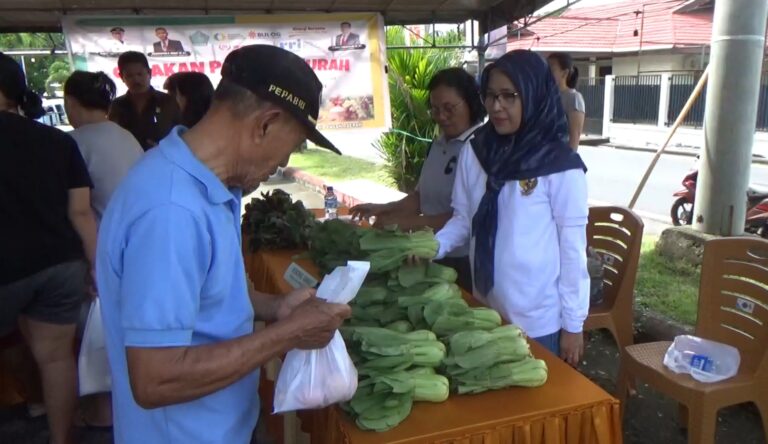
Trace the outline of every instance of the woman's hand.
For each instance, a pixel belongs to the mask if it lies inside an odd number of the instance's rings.
[[[584,345],[583,332],[575,333],[571,333],[565,330],[561,330],[560,341],[560,350],[561,358],[567,362],[570,365],[575,368],[579,365],[584,351]]]
[[[387,206],[384,204],[361,204],[351,208],[350,213],[353,219],[368,219],[375,216],[377,218],[387,210]]]

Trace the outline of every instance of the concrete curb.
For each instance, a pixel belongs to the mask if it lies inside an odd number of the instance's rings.
[[[606,143],[608,144],[595,145],[591,145],[600,148],[608,148],[632,151],[654,153],[658,152],[656,148],[638,147],[612,143]],[[691,149],[687,150],[677,149],[666,149],[664,154],[688,157],[696,157],[701,151],[697,149],[695,150]],[[753,156],[752,163],[764,165],[768,165],[768,159],[766,158]]]
[[[285,178],[291,179],[314,191],[324,194],[328,184],[321,178],[312,175],[302,170],[290,167],[279,169],[278,174]],[[366,202],[363,200],[337,189],[333,189],[341,206],[350,208]]]
[[[694,333],[694,327],[689,325],[683,324],[673,320],[662,314],[648,309],[635,308],[634,313],[634,337],[635,343],[639,343],[659,341],[672,341],[677,335],[689,335]]]

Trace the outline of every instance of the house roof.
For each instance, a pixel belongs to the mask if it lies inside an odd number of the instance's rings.
[[[569,9],[559,17],[546,18],[528,27],[527,32],[521,33],[520,38],[513,31],[508,41],[508,49],[531,49],[543,51],[558,51],[600,53],[615,53],[672,49],[709,45],[711,39],[712,21],[711,3],[700,0],[645,0],[641,2],[630,0],[599,6]]]
[[[294,13],[373,12],[382,13],[386,24],[458,23],[471,19],[485,21],[490,29],[503,26],[548,4],[551,0],[335,0],[117,0],[0,0],[0,32],[45,31],[60,30],[60,18],[66,14],[124,15],[129,14],[154,15],[227,15],[250,14]]]

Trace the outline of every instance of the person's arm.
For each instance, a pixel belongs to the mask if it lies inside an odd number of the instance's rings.
[[[441,214],[428,216],[410,213],[393,213],[385,215],[377,219],[375,226],[380,226],[397,225],[402,231],[408,231],[422,229],[428,227],[436,231],[441,230],[454,214],[449,212]]]
[[[68,192],[68,218],[73,227],[80,237],[86,257],[92,270],[95,266],[97,227],[95,217],[91,205],[91,189],[93,185],[83,156],[76,142],[71,136],[67,136],[66,147],[69,151],[69,158],[66,168]]]
[[[388,214],[392,215],[396,214],[401,215],[420,215],[420,196],[418,190],[409,194],[402,199],[384,204],[362,204],[354,206],[350,210],[350,214],[356,218],[368,218],[373,216],[377,217]]]
[[[349,306],[328,303],[311,297],[265,330],[213,344],[193,345],[192,338],[200,307],[203,288],[208,278],[213,253],[211,247],[213,241],[205,223],[187,209],[170,204],[149,211],[130,224],[131,228],[125,237],[125,246],[119,251],[107,253],[122,259],[112,261],[113,267],[120,262],[122,275],[117,297],[132,393],[137,403],[146,409],[186,402],[207,395],[230,385],[270,360],[293,348],[317,348],[325,345],[349,312]],[[104,282],[100,275],[108,271],[99,269],[99,282]]]
[[[272,322],[287,317],[293,310],[296,307],[308,299],[315,296],[316,290],[307,288],[299,289],[284,295],[273,295],[260,292],[255,289],[251,280],[246,277],[249,296],[254,312],[254,318],[259,321]]]
[[[236,382],[276,357],[281,356],[294,348],[309,349],[321,348],[329,343],[336,330],[350,313],[349,307],[341,304],[330,304],[312,297],[300,305],[286,319],[278,321],[257,332],[239,338],[218,343],[196,346],[172,347],[126,347],[126,351],[131,389],[137,404],[144,408],[149,409],[188,402],[218,391]]]
[[[446,222],[444,226],[436,235],[439,245],[439,249],[436,259],[441,259],[456,248],[466,244],[470,237],[471,233],[471,221],[473,214],[470,203],[471,190],[470,190],[467,178],[472,174],[470,167],[471,161],[474,156],[472,149],[463,149],[459,158],[452,196],[453,216]]]
[[[585,103],[583,97],[579,92],[574,90],[573,93],[573,102],[567,114],[569,126],[569,146],[577,152],[581,136],[583,133],[583,129],[585,118]]]
[[[584,112],[573,110],[568,113],[569,135],[569,145],[574,151],[578,150],[579,145],[581,136],[583,132],[583,127],[585,119],[585,115]]]
[[[586,227],[588,220],[588,213],[586,176],[582,170],[571,170],[551,176],[549,191],[550,202],[559,237],[560,275],[558,281],[558,289],[561,305],[561,355],[570,365],[577,366],[583,352],[583,325],[589,310],[589,278],[586,253],[587,246]]]
[[[97,233],[97,227],[90,201],[90,189],[86,187],[80,188],[70,189],[68,193],[68,217],[74,228],[81,240],[86,257],[92,269],[95,264]]]

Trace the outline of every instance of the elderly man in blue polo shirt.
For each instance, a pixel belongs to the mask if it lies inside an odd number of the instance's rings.
[[[315,129],[322,84],[301,57],[273,46],[253,45],[236,50],[226,58],[211,109],[194,129],[177,128],[130,171],[110,202],[100,227],[97,260],[97,275],[107,347],[113,378],[114,433],[117,444],[203,443],[240,444],[249,443],[259,415],[258,382],[260,366],[294,348],[309,349],[324,347],[350,311],[349,306],[327,303],[314,297],[313,290],[302,290],[280,297],[249,290],[241,253],[240,201],[243,193],[249,193],[270,176],[307,139],[338,153],[337,149]],[[254,320],[272,321],[266,329],[254,333]]]

